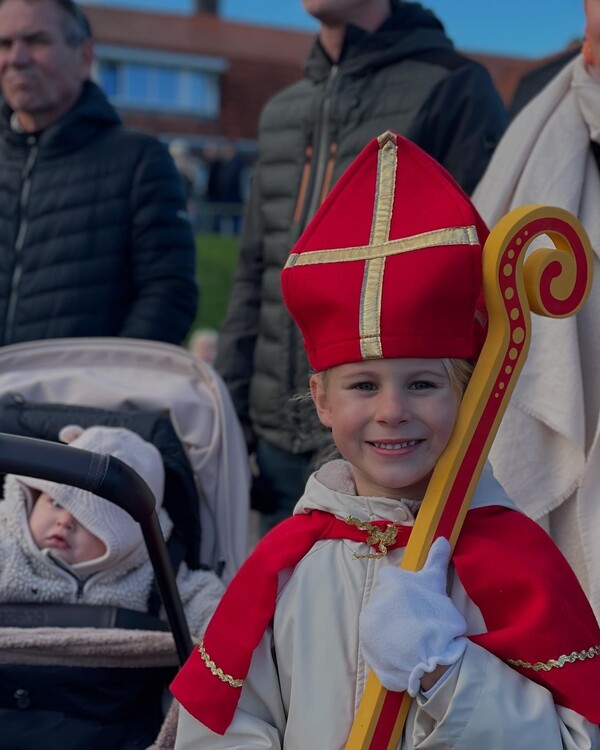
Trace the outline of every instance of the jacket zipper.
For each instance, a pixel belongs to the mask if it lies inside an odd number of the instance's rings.
[[[77,578],[77,585],[76,598],[78,601],[82,598],[84,591],[85,583],[86,582],[82,580]]]
[[[27,140],[33,144],[30,150],[22,172],[22,181],[19,202],[19,222],[17,236],[14,249],[15,255],[15,262],[11,278],[9,297],[5,327],[4,344],[12,343],[20,283],[23,267],[22,269],[21,253],[24,246],[26,234],[28,229],[27,210],[31,185],[31,175],[38,153],[37,140],[33,137]]]
[[[337,150],[337,143],[334,141],[330,143],[329,150],[329,155],[326,166],[319,203],[319,207],[323,203],[329,192],[331,185],[335,163],[335,158]]]
[[[78,602],[83,596],[85,586],[87,582],[91,578],[81,579],[64,564],[61,558],[55,556],[50,553],[48,557],[66,577],[75,581],[76,585],[76,592],[75,597]]]

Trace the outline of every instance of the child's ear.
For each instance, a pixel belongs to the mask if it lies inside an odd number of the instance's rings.
[[[327,427],[332,427],[331,412],[328,403],[326,390],[321,374],[313,374],[310,378],[310,389],[312,398],[316,408],[317,414],[322,424]]]

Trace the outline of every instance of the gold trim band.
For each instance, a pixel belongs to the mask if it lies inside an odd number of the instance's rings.
[[[363,284],[361,292],[359,323],[361,359],[378,359],[383,357],[383,351],[380,337],[381,325],[381,314],[383,282],[385,267],[385,259],[378,258],[366,262],[363,277]]]
[[[475,226],[463,226],[429,231],[408,237],[395,240],[388,240],[376,245],[366,245],[347,248],[317,250],[290,254],[286,263],[286,268],[316,264],[368,260],[376,258],[384,258],[398,254],[430,248],[455,245],[475,245],[479,244]]]
[[[536,671],[549,671],[554,668],[562,668],[566,664],[593,658],[600,655],[600,646],[594,646],[589,649],[578,652],[574,651],[568,655],[561,655],[557,660],[551,659],[547,662],[541,662],[531,663],[516,659],[508,659],[507,662],[513,666],[517,666]]]
[[[377,257],[369,257],[365,263],[361,294],[359,320],[361,357],[365,359],[377,359],[383,356],[381,340],[381,319],[383,284],[385,268],[385,258]],[[394,203],[397,159],[397,147],[395,138],[388,138],[379,144],[376,192],[370,239],[370,247],[379,247],[388,242]]]
[[[210,658],[204,647],[203,641],[202,640],[198,646],[199,652],[204,663],[211,673],[223,682],[234,688],[242,688],[244,680],[240,679],[236,679],[230,675],[224,673],[222,669],[216,666],[216,664]]]

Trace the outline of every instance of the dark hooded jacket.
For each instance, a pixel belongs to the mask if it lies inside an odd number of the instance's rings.
[[[197,300],[194,242],[180,179],[166,148],[154,137],[124,130],[115,111],[95,83],[86,82],[78,103],[60,120],[38,134],[14,132],[10,126],[11,111],[4,103],[0,112],[0,345],[46,338],[93,336],[124,336],[180,343],[194,319]]]
[[[259,130],[259,153],[229,308],[220,339],[217,367],[227,383],[242,422],[250,424],[257,435],[287,451],[294,453],[314,452],[327,440],[310,402],[292,396],[307,392],[309,368],[299,332],[284,307],[280,286],[280,273],[292,246],[328,192],[368,141],[390,128],[411,139],[446,167],[468,193],[474,189],[506,125],[506,112],[488,73],[482,66],[456,53],[437,18],[417,3],[393,3],[393,14],[373,34],[349,26],[339,64],[333,64],[317,40],[306,64],[306,77],[271,100],[262,113]]]

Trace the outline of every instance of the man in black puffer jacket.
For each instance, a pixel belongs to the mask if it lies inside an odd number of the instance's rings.
[[[257,460],[261,475],[255,487],[258,502],[273,498],[263,529],[289,514],[304,487],[308,472],[328,438],[311,403],[293,396],[308,392],[308,366],[300,335],[282,303],[279,276],[292,246],[333,185],[368,141],[390,128],[414,141],[448,169],[468,193],[475,188],[506,125],[505,109],[486,69],[456,52],[437,17],[417,3],[394,0],[303,0],[306,10],[321,22],[319,37],[306,64],[306,77],[273,98],[262,112],[259,131],[259,154],[228,313],[220,335],[217,367],[227,383],[249,440],[258,436]]]
[[[155,137],[124,130],[117,114],[99,88],[89,78],[93,52],[88,22],[72,0],[0,0],[0,81],[3,98],[0,114],[0,345],[36,339],[90,336],[122,336],[181,343],[194,318],[197,302],[194,241],[180,178],[166,148]]]

